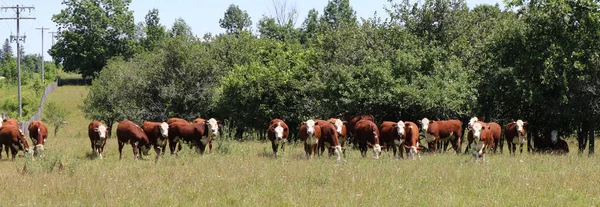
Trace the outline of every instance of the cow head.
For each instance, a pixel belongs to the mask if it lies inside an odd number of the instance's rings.
[[[551,140],[553,144],[556,144],[558,140],[558,134],[557,130],[552,130],[551,135]]]
[[[479,120],[478,119],[477,117],[472,117],[468,123],[468,127],[471,131],[472,127],[472,125]]]
[[[527,122],[523,122],[522,120],[517,120],[516,123],[516,127],[518,134],[519,137],[524,137],[526,133],[526,129],[525,131],[524,127],[527,126]]]
[[[475,138],[475,142],[479,142],[481,135],[481,133],[484,128],[482,127],[484,127],[480,122],[476,122],[472,124],[473,137]]]
[[[280,140],[283,139],[283,135],[284,129],[281,125],[281,122],[278,122],[276,127],[274,129],[275,134],[276,138],[276,139]]]
[[[22,150],[26,153],[24,154],[29,154],[33,153],[32,150],[29,145],[25,138],[25,135],[21,129],[19,129],[19,150]]]
[[[404,122],[400,120],[396,125],[398,135],[401,137],[403,137],[405,133],[405,126]]]
[[[421,125],[423,127],[421,127],[424,132],[427,132],[430,121],[430,120],[426,118],[422,118],[424,119],[418,121]]]
[[[166,122],[162,122],[159,126],[160,135],[164,138],[168,138],[168,131],[169,127],[167,123]]]
[[[95,128],[94,129],[95,132],[98,133],[99,138],[103,140],[107,138],[107,130],[106,125],[105,127],[102,123],[101,125]]]
[[[207,126],[209,130],[209,137],[213,138],[219,135],[219,124],[217,120],[213,118],[212,118],[208,120],[207,125]]]
[[[314,120],[309,120],[305,122],[306,126],[307,134],[311,136],[314,134],[315,130],[314,125],[315,127],[315,123]]]
[[[342,134],[342,128],[344,124],[340,119],[336,119],[334,123],[335,128],[336,126],[336,132],[337,130],[338,134]]]

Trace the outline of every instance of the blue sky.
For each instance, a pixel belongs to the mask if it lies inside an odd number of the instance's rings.
[[[144,17],[151,8],[158,8],[160,19],[162,24],[170,27],[176,18],[183,18],[192,29],[195,34],[200,37],[207,32],[215,34],[225,32],[219,25],[218,20],[223,17],[224,12],[230,4],[236,4],[243,10],[247,11],[251,17],[254,29],[259,19],[264,15],[270,16],[272,12],[272,0],[133,0],[129,8],[134,11],[135,23],[143,21]],[[25,12],[21,15],[36,17],[36,20],[21,20],[21,35],[28,35],[24,44],[26,54],[41,52],[41,31],[34,28],[45,27],[50,28],[44,35],[45,60],[52,60],[47,53],[52,41],[49,31],[56,31],[56,26],[51,19],[52,15],[60,12],[63,7],[62,0],[0,0],[0,6],[11,6],[20,5],[37,7],[31,12]],[[387,15],[383,7],[390,5],[387,0],[351,0],[350,2],[358,17],[371,18],[376,10],[380,17]],[[295,4],[299,13],[297,26],[301,24],[310,9],[315,8],[321,13],[328,0],[288,0],[289,4]],[[0,20],[0,45],[12,34],[16,34],[16,20]],[[470,8],[480,4],[494,4],[500,2],[496,0],[466,0]],[[15,12],[11,10],[5,11],[0,9],[0,18],[15,17]],[[12,42],[13,50],[17,49],[16,44]]]

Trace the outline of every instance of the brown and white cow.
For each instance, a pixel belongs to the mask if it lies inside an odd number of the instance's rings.
[[[168,133],[169,127],[166,122],[154,122],[144,121],[142,125],[142,129],[147,136],[149,141],[153,147],[156,153],[156,160],[158,160],[161,155],[165,153],[168,141]]]
[[[88,135],[90,139],[91,143],[91,147],[96,156],[100,158],[101,159],[103,159],[102,153],[106,142],[108,132],[106,126],[100,122],[96,120],[94,120],[89,124],[88,129]]]
[[[316,156],[318,153],[318,146],[319,140],[321,137],[321,131],[320,126],[318,126],[314,120],[308,120],[306,121],[301,123],[300,127],[299,128],[298,137],[300,141],[304,142],[304,147],[307,159],[311,159],[311,156]]]
[[[125,120],[118,124],[117,130],[117,134],[119,149],[120,156],[119,157],[121,161],[122,157],[122,150],[125,144],[130,143],[132,146],[134,155],[134,159],[141,159],[140,152],[140,147],[142,150],[142,154],[147,155],[149,150],[151,146],[149,140],[147,136],[142,129],[142,128],[137,125],[131,121]]]
[[[14,160],[19,150],[24,150],[25,154],[29,154],[31,150],[27,142],[23,133],[17,126],[7,125],[3,125],[0,129],[0,146],[4,146],[8,155],[8,150],[10,149],[12,156],[11,160]],[[0,157],[1,159],[1,152]]]
[[[286,123],[282,120],[276,118],[271,121],[268,128],[267,133],[268,138],[271,142],[273,151],[275,157],[278,157],[278,150],[280,144],[281,146],[282,151],[284,151],[285,143],[286,143],[289,136],[289,129]]]
[[[527,143],[527,136],[525,128],[528,124],[527,122],[524,122],[520,119],[515,122],[514,121],[508,124],[507,125],[505,129],[505,138],[508,144],[509,152],[515,154],[516,152],[516,145],[519,144],[520,146],[520,153],[522,153],[523,149],[523,144]]]
[[[567,142],[562,139],[559,138],[558,131],[556,130],[552,130],[550,134],[550,139],[546,138],[546,136],[543,136],[534,140],[535,142],[535,151],[543,153],[558,154],[568,154],[569,150],[569,148]]]
[[[493,145],[494,141],[494,140],[490,126],[483,122],[478,121],[472,124],[472,132],[474,140],[472,148],[474,149],[473,154],[476,162],[480,157],[485,163],[485,156],[486,148],[489,146]]]
[[[385,121],[381,124],[380,129],[381,136],[380,141],[382,145],[386,146],[386,149],[393,148],[394,158],[403,158],[404,145],[405,137],[405,126],[404,122],[400,120],[401,121],[395,122]],[[397,155],[398,152],[398,157]]]
[[[492,122],[487,122],[489,123],[482,122],[490,128],[492,134],[493,140],[493,141],[492,145],[487,146],[495,153],[496,152],[499,145],[500,140],[501,136],[501,127],[498,123]],[[471,144],[472,144],[474,140],[473,136],[472,125],[473,124],[479,121],[477,117],[473,117],[468,124],[468,128],[469,130],[467,133],[467,139],[468,143],[464,153],[467,153],[471,148]]]
[[[433,153],[437,152],[439,142],[443,142],[448,140],[452,140],[452,145],[455,150],[459,154],[461,150],[462,124],[461,120],[453,120],[435,121],[425,118],[418,121],[421,123],[423,131],[430,148],[433,148]]]
[[[338,162],[341,160],[340,156],[342,152],[341,144],[339,144],[338,133],[336,126],[328,121],[322,120],[314,120],[319,127],[321,131],[321,135],[318,144],[320,151],[319,155],[322,155],[327,148],[330,155],[335,155]]]
[[[13,118],[8,118],[10,119],[5,119],[0,122],[0,128],[4,126],[14,126],[18,128],[19,126],[18,122],[17,120]]]
[[[347,137],[347,122],[343,121],[339,119],[333,118],[331,118],[327,121],[334,125],[338,134],[338,140],[342,149],[342,152],[345,159],[346,155]]]
[[[30,123],[28,127],[29,135],[32,141],[32,145],[34,146],[34,155],[38,154],[44,151],[44,147],[48,134],[48,130],[44,123],[41,121],[34,121]]]
[[[360,120],[365,119],[374,122],[374,117],[371,115],[363,115],[359,116],[356,116],[352,118],[348,123],[347,121],[347,131],[349,135],[352,139],[353,148],[356,149],[358,148],[358,140],[356,139],[355,132],[355,126]]]
[[[423,149],[421,145],[420,144],[419,134],[419,130],[418,126],[414,123],[409,121],[405,121],[404,124],[404,138],[405,138],[404,142],[404,146],[408,151],[408,157],[415,159],[417,156],[420,160],[420,154],[419,156],[418,150],[422,150]]]
[[[366,156],[367,146],[372,147],[375,155],[375,159],[379,159],[381,152],[380,137],[380,133],[378,127],[371,121],[366,119],[362,119],[356,123],[355,127],[356,139],[358,140],[359,150],[361,151],[361,155],[364,157]]]
[[[181,142],[190,143],[190,148],[197,146],[197,152],[203,155],[207,145],[210,140],[206,139],[208,130],[206,123],[175,122],[169,125],[168,133],[169,141],[169,147],[173,155],[175,152],[181,150]]]

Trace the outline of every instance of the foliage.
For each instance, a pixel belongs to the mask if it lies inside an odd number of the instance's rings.
[[[226,11],[223,18],[219,20],[219,24],[221,28],[225,29],[227,34],[238,34],[242,31],[248,31],[252,23],[251,18],[245,10],[241,10],[237,5],[231,4]]]
[[[112,57],[121,56],[128,58],[132,57],[135,47],[135,41],[132,40],[135,30],[135,25],[133,21],[133,11],[127,9],[132,0],[97,0],[87,1],[65,0],[61,3],[66,7],[59,13],[54,15],[51,19],[58,25],[57,42],[50,50],[50,54],[53,58],[56,64],[61,64],[63,68],[66,72],[74,72],[81,73],[83,77],[94,76],[94,74],[102,69]]]
[[[54,127],[54,135],[55,137],[57,133],[62,125],[64,125],[67,120],[66,118],[70,115],[70,111],[54,102],[49,102],[45,107],[43,115],[43,121],[48,124]]]

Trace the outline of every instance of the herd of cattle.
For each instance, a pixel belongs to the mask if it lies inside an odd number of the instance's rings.
[[[298,130],[298,140],[303,143],[307,159],[323,154],[326,148],[330,156],[335,155],[337,161],[341,161],[341,156],[346,156],[346,149],[349,143],[360,150],[362,157],[366,156],[368,148],[372,148],[376,159],[381,155],[382,149],[392,149],[396,158],[403,158],[405,153],[409,158],[420,158],[419,152],[426,149],[421,145],[420,133],[422,130],[429,151],[436,153],[439,146],[450,143],[457,153],[461,152],[463,140],[468,141],[465,153],[469,151],[473,153],[475,160],[481,159],[485,160],[485,154],[488,149],[495,152],[505,139],[511,154],[516,153],[516,145],[519,144],[521,153],[527,141],[526,132],[527,122],[519,120],[508,123],[502,132],[502,127],[498,123],[480,121],[475,117],[471,118],[467,125],[465,138],[463,138],[463,123],[459,120],[440,120],[436,121],[425,118],[416,122],[400,121],[396,122],[386,121],[377,126],[372,115],[353,116],[348,122],[333,118],[327,120],[313,119],[302,122]],[[222,132],[222,123],[214,118],[208,120],[197,118],[191,122],[178,118],[171,118],[164,122],[154,122],[144,121],[140,126],[129,120],[125,120],[119,123],[116,130],[120,157],[122,160],[122,150],[125,144],[131,144],[135,159],[140,158],[140,150],[143,155],[148,155],[150,148],[154,148],[157,161],[165,152],[168,143],[171,155],[182,149],[182,142],[187,143],[201,154],[205,152],[207,145],[212,152],[212,142]],[[23,132],[19,129],[17,120],[13,119],[0,120],[0,145],[5,148],[7,155],[10,148],[13,160],[20,149],[27,153],[37,154],[44,150],[44,146],[48,133],[47,127],[40,121],[34,121],[28,127],[34,149],[30,148]],[[290,131],[288,126],[283,120],[273,119],[269,124],[267,136],[271,143],[275,157],[277,157],[279,148],[283,150],[289,136]],[[98,121],[92,121],[87,128],[93,153],[101,159],[109,129],[106,125]],[[550,134],[550,140],[545,137],[534,138],[535,147],[537,151],[560,153],[568,153],[568,144],[563,140],[558,138],[557,130],[553,130]]]

